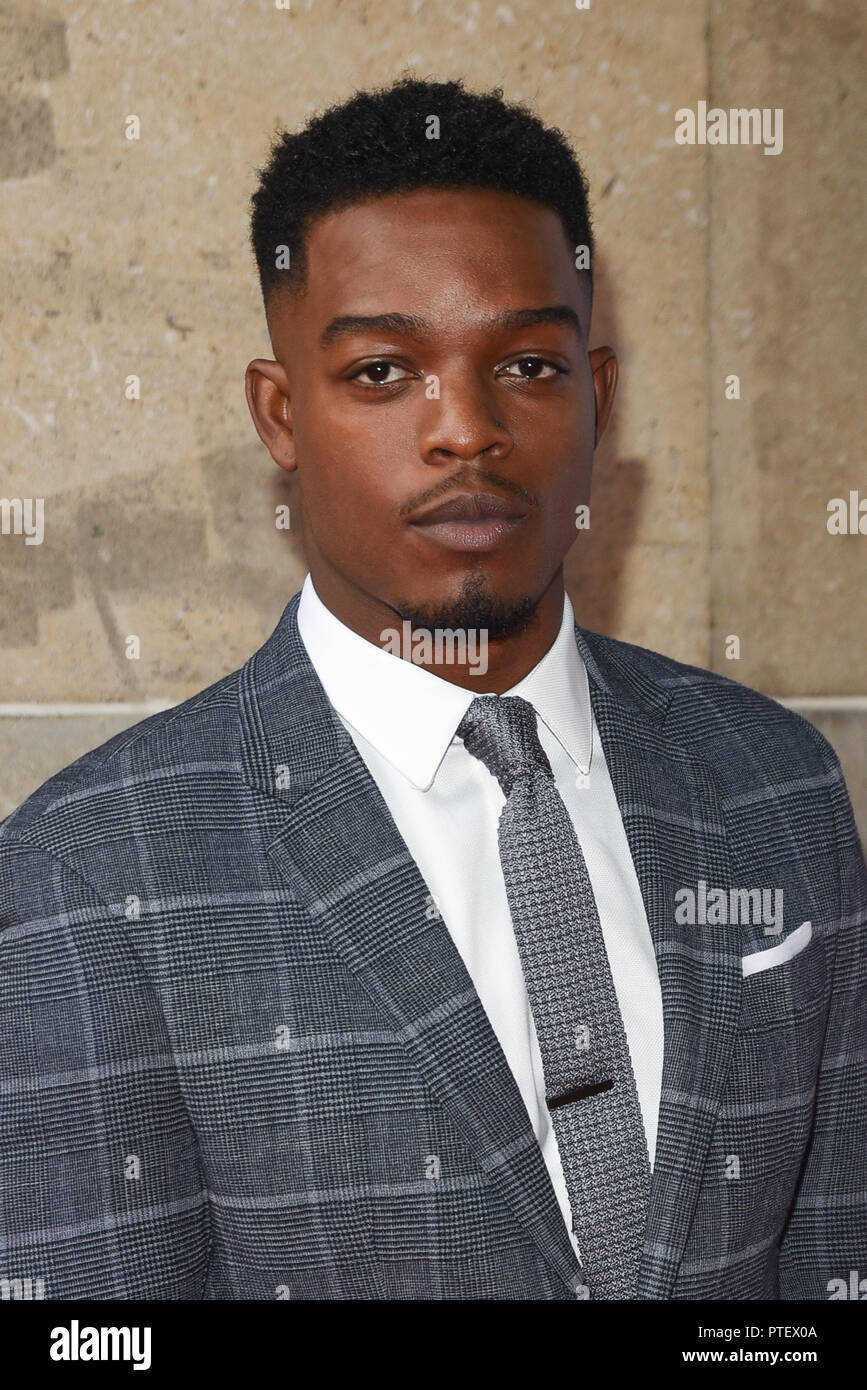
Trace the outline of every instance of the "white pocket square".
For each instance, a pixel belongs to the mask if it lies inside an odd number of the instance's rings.
[[[770,948],[748,954],[742,957],[742,971],[744,977],[781,964],[789,960],[806,947],[812,936],[811,921],[805,921],[782,941]]]

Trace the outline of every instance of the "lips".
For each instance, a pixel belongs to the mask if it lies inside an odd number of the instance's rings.
[[[492,518],[516,519],[526,515],[526,509],[517,503],[490,493],[464,493],[456,495],[416,517],[411,518],[413,525],[427,525],[445,521],[480,522]]]
[[[521,529],[527,518],[527,511],[515,502],[489,493],[464,493],[452,497],[410,521],[413,527],[430,541],[450,551],[484,553],[500,550],[513,534]]]

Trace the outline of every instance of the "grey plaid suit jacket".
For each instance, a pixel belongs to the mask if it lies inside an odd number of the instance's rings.
[[[520,1094],[462,960],[362,758],[330,706],[298,635],[296,593],[271,636],[243,667],[187,701],[115,737],[42,785],[0,829],[0,1277],[41,1287],[47,1299],[574,1299],[582,1276]],[[638,1294],[641,1299],[828,1299],[828,1281],[867,1273],[867,1145],[865,1141],[865,866],[834,751],[807,722],[733,681],[575,627],[595,713],[647,910],[662,985],[665,1044],[659,1136]],[[674,894],[702,879],[712,886],[783,888],[786,935],[809,919],[811,943],[786,963],[742,977],[742,956],[775,944],[762,925],[678,925]]]

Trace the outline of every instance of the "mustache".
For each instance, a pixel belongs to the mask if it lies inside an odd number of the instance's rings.
[[[502,493],[530,506],[535,506],[537,500],[533,494],[514,480],[487,470],[477,470],[468,476],[464,474],[441,480],[433,487],[400,507],[400,516],[409,515],[424,506],[456,492],[478,490],[480,483],[486,483],[491,485]]]

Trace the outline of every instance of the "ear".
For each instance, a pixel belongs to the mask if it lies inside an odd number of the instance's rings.
[[[614,397],[618,378],[618,363],[613,349],[606,345],[589,351],[589,359],[593,376],[596,410],[595,444],[599,442],[607,423]]]
[[[245,391],[248,407],[258,434],[276,463],[287,471],[294,471],[297,466],[288,379],[283,368],[278,362],[267,359],[255,359],[248,364],[245,375]]]

